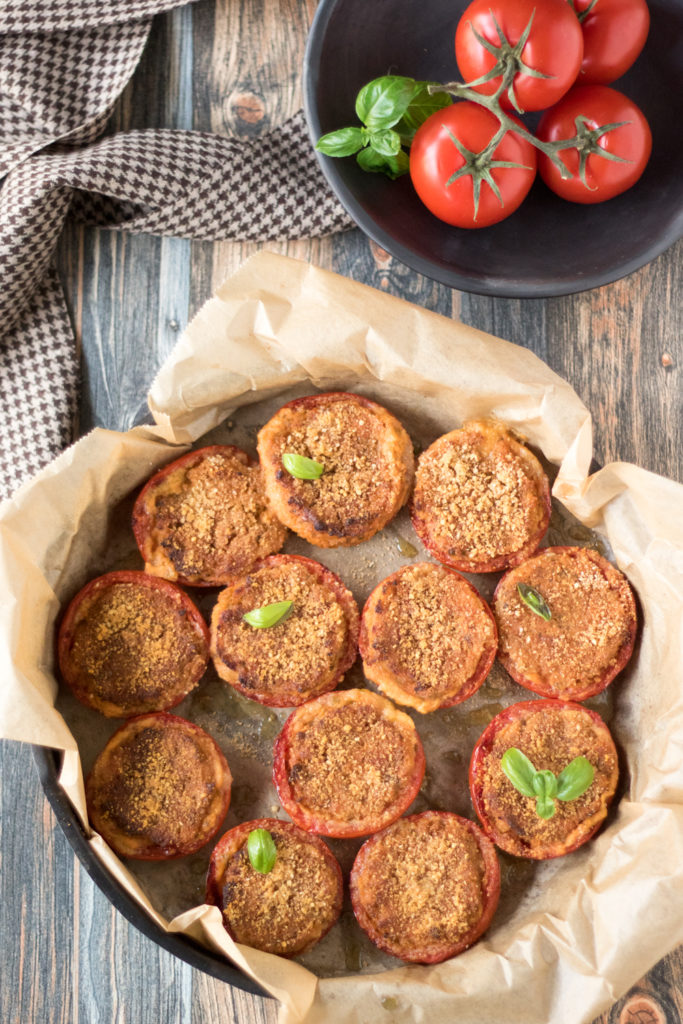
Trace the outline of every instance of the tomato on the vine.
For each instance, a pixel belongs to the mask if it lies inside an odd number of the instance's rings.
[[[577,17],[567,0],[473,0],[463,14],[456,29],[455,52],[459,69],[465,81],[483,94],[492,94],[502,85],[500,101],[503,106],[520,112],[544,109],[556,103],[576,81],[583,55],[583,34]]]
[[[600,85],[576,86],[554,107],[546,112],[539,123],[537,135],[544,142],[574,139],[574,145],[560,150],[559,157],[572,176],[563,180],[559,170],[547,156],[539,153],[539,173],[548,187],[562,198],[585,204],[598,203],[616,196],[630,188],[641,176],[647,164],[652,148],[652,136],[647,120],[637,105],[629,98],[616,90]]]
[[[650,17],[646,0],[572,0],[582,28],[584,43],[584,54],[577,84],[609,84],[619,78],[631,67],[643,48],[649,31]]]
[[[410,175],[419,198],[435,216],[449,224],[465,228],[485,227],[503,220],[516,210],[526,196],[535,178],[537,163],[536,150],[530,142],[516,133],[502,129],[497,116],[478,104],[466,101],[457,103],[430,116],[416,132],[410,151]],[[492,144],[495,137],[500,136],[499,142]]]

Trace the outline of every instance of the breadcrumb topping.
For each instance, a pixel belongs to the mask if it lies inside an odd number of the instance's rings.
[[[244,690],[281,697],[286,707],[288,696],[293,703],[300,703],[302,697],[315,695],[337,678],[339,667],[347,653],[348,629],[346,614],[335,592],[302,563],[294,560],[261,567],[222,592],[215,608],[212,625],[214,652]],[[243,616],[248,611],[285,600],[294,602],[288,616],[271,628],[255,629],[244,621]],[[231,681],[229,673],[223,677]]]
[[[425,953],[435,946],[456,944],[479,922],[484,910],[485,865],[477,842],[469,830],[452,817],[434,814],[399,820],[382,835],[370,842],[356,881],[364,911],[379,934],[394,947],[397,956],[404,951],[420,950]]]
[[[494,600],[494,610],[499,626],[501,655],[508,660],[514,673],[542,686],[549,695],[571,696],[572,687],[587,687],[607,676],[617,665],[625,643],[631,643],[635,622],[635,608],[632,592],[625,577],[596,552],[582,548],[550,550],[530,560],[510,572],[501,582]],[[519,596],[517,583],[525,583],[543,595],[552,617],[547,621],[532,613]]]
[[[283,407],[259,434],[259,451],[272,476],[268,483],[280,496],[284,511],[283,519],[296,530],[296,519],[301,518],[315,531],[339,539],[364,540],[385,524],[406,500],[413,475],[412,445],[400,423],[384,409],[374,409],[352,395],[320,395],[320,400],[298,403]],[[282,467],[282,455],[289,452],[312,459],[325,467],[322,476],[315,480],[301,480],[291,476]]]
[[[541,486],[542,470],[535,457],[503,428],[493,423],[471,423],[438,439],[418,459],[413,506],[415,514],[425,522],[424,527],[433,545],[453,558],[465,558],[474,562],[485,562],[503,555],[511,555],[523,548],[542,527],[546,516],[546,508]]]
[[[605,816],[607,805],[615,791],[618,774],[618,764],[616,750],[607,729],[582,708],[548,708],[531,709],[521,718],[504,724],[496,734],[490,750],[486,754],[482,770],[483,804],[487,816],[512,847],[518,846],[522,850],[534,849],[549,843],[569,841],[589,832]],[[594,769],[594,780],[582,796],[570,801],[556,801],[556,812],[552,818],[542,819],[536,812],[536,799],[522,795],[506,777],[501,766],[502,756],[509,747],[516,747],[529,758],[536,770],[548,769],[557,775],[578,756],[587,757]]]
[[[271,827],[270,832],[278,852],[272,871],[262,875],[251,866],[246,847],[247,833],[241,849],[227,862],[221,882],[223,914],[226,926],[237,941],[261,950],[283,955],[299,952],[320,938],[336,918],[339,908],[339,877],[333,866],[316,846],[282,830]]]
[[[216,797],[217,783],[216,762],[193,733],[165,722],[134,727],[122,740],[114,737],[113,745],[105,748],[94,767],[89,788],[92,802],[104,822],[129,836],[141,838],[161,848],[194,845],[197,837],[203,832]]]
[[[483,652],[495,643],[495,626],[481,598],[459,575],[443,567],[427,563],[419,563],[403,569],[389,577],[373,595],[364,617],[368,632],[364,663],[370,677],[381,686],[384,671],[388,672],[396,684],[407,693],[434,701],[435,706],[466,688],[479,665]]]
[[[302,716],[300,726],[291,734],[288,758],[288,778],[295,800],[304,808],[334,821],[350,822],[377,818],[393,805],[402,794],[415,766],[415,738],[399,725],[406,717],[389,705],[392,713],[382,713],[374,703],[360,698],[318,708],[315,714]]]
[[[152,520],[152,534],[149,539],[150,551],[144,553],[150,570],[174,579],[180,576],[189,580],[223,581],[232,574],[248,570],[257,560],[280,549],[285,540],[286,530],[270,509],[265,494],[259,464],[250,464],[247,454],[235,449],[227,448],[198,458],[194,463],[185,464],[170,472],[147,496],[146,509]]]
[[[198,678],[204,670],[207,657],[206,644],[184,609],[159,590],[130,583],[121,582],[95,590],[80,604],[74,626],[73,640],[68,657],[69,674],[75,676],[78,687],[84,687],[102,699],[126,706],[158,700],[172,700],[174,694],[185,693],[189,681]]]

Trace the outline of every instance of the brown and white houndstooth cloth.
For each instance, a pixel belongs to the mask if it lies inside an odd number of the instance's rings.
[[[78,393],[79,370],[72,329],[53,260],[55,246],[67,216],[99,226],[204,240],[267,240],[318,237],[349,226],[350,221],[329,190],[312,156],[302,114],[260,138],[246,141],[197,132],[149,129],[101,137],[115,102],[138,64],[154,14],[185,4],[185,0],[4,0],[0,9],[0,497],[6,496],[70,442]]]

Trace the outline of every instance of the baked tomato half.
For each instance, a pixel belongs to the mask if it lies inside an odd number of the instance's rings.
[[[539,124],[537,134],[542,141],[574,140],[573,144],[560,150],[559,157],[571,175],[563,179],[557,166],[543,153],[539,153],[539,172],[546,185],[559,196],[570,201],[586,204],[598,203],[615,197],[633,186],[643,174],[651,153],[652,137],[648,122],[639,107],[628,97],[616,90],[600,85],[575,87],[554,107],[544,114]]]
[[[500,871],[494,846],[475,823],[452,813],[428,811],[403,818],[366,841],[357,854],[350,876],[350,892],[354,912],[360,926],[380,949],[405,961],[430,964],[453,957],[473,944],[488,928],[497,906],[500,892]]]
[[[609,84],[623,75],[633,64],[643,49],[649,30],[650,16],[646,0],[571,0],[582,28],[584,44],[584,55],[576,84]]]
[[[335,574],[315,560],[295,555],[274,555],[260,561],[247,575],[237,577],[220,593],[212,614],[211,631],[211,653],[218,676],[248,698],[274,707],[293,707],[335,688],[356,658],[359,627],[359,612],[352,594]],[[262,615],[281,607],[285,612],[271,625],[264,624]]]
[[[464,80],[479,92],[489,95],[499,91],[502,106],[522,112],[544,109],[556,103],[576,81],[583,58],[583,35],[578,19],[567,0],[474,0],[463,13],[456,30],[455,49],[457,63]]]
[[[351,689],[327,694],[307,702],[290,715],[275,743],[273,778],[282,806],[297,824],[308,831],[328,836],[346,838],[370,834],[386,827],[406,811],[418,792],[425,772],[424,751],[412,719],[385,698],[368,690]]]
[[[633,652],[637,627],[635,599],[627,578],[598,553],[588,548],[556,546],[546,548],[504,575],[498,584],[492,601],[499,632],[499,660],[517,683],[544,696],[582,702],[605,689],[627,664]]]
[[[91,580],[70,602],[60,625],[57,644],[59,665],[62,676],[78,700],[108,717],[128,717],[152,711],[168,710],[180,703],[202,678],[208,662],[210,636],[202,615],[187,595],[174,583],[137,571],[115,571]]]
[[[132,523],[134,535],[148,573],[189,586],[210,587],[226,584],[236,574],[247,572],[259,559],[280,550],[288,532],[276,517],[266,497],[260,465],[245,452],[233,445],[213,445],[189,452],[165,466],[153,475],[140,492],[133,508]]]
[[[493,718],[475,745],[470,762],[469,779],[473,805],[485,832],[499,848],[513,855],[538,860],[553,858],[572,852],[592,838],[604,820],[618,782],[618,755],[610,732],[598,714],[576,703],[553,700],[538,700],[518,703],[510,706]]]
[[[466,101],[456,103],[430,116],[418,129],[411,145],[409,166],[412,183],[420,199],[434,215],[446,223],[463,228],[483,228],[504,220],[518,208],[528,193],[536,175],[537,159],[535,147],[521,136],[501,128],[499,119],[487,109],[473,102]]]
[[[242,823],[224,834],[212,852],[207,878],[206,902],[221,909],[224,927],[235,941],[268,952],[287,957],[303,953],[317,943],[329,930],[339,917],[343,899],[342,869],[324,841],[289,822],[267,818]]]
[[[368,597],[362,614],[359,644],[365,674],[385,695],[398,703],[425,713],[460,703],[473,695],[482,684],[491,669],[497,649],[497,630],[492,611],[470,582],[449,568],[424,561],[400,569],[379,583]]]
[[[197,725],[177,716],[161,712],[130,718],[115,732],[97,758],[85,784],[87,807],[91,825],[120,856],[144,860],[157,860],[184,856],[195,852],[208,842],[220,828],[229,807],[232,779],[227,761],[213,738]]]

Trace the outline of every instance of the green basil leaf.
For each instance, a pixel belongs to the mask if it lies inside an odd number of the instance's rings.
[[[250,832],[247,839],[247,852],[252,867],[261,874],[268,874],[273,868],[277,858],[277,851],[275,843],[270,832],[266,829],[258,828]]]
[[[415,83],[414,79],[401,76],[383,76],[366,84],[357,95],[355,109],[359,120],[373,130],[393,127],[400,119],[408,108],[414,93]]]
[[[309,458],[293,453],[284,453],[282,457],[282,462],[285,469],[290,475],[298,479],[311,480],[320,478],[324,472],[324,468],[323,464]]]
[[[323,135],[317,142],[315,148],[326,155],[333,157],[342,157],[353,155],[365,145],[364,131],[358,127],[347,127]]]
[[[557,780],[553,772],[549,770],[540,770],[535,773],[533,781],[533,787],[536,798],[536,812],[538,816],[545,820],[552,818],[556,812],[555,799],[557,792]]]
[[[387,157],[395,156],[401,151],[401,137],[397,132],[391,129],[383,129],[383,130],[372,133],[370,139],[370,145],[375,152]]]
[[[563,769],[557,778],[557,797],[563,801],[570,801],[579,797],[589,788],[593,781],[595,772],[591,763],[584,756],[579,756]]]
[[[535,773],[532,785],[535,796],[542,797],[553,799],[557,796],[558,785],[556,775],[551,771],[547,769],[543,770],[539,770]]]
[[[290,613],[293,606],[293,601],[289,600],[270,604],[251,610],[243,615],[243,619],[254,628],[269,628],[284,620]]]
[[[376,152],[373,148],[369,147],[360,151],[356,158],[359,165],[364,171],[386,174],[390,179],[394,180],[407,172],[409,168],[409,160],[407,154],[402,150],[395,156],[386,157]]]
[[[523,795],[529,797],[533,797],[537,794],[533,787],[533,781],[536,774],[536,770],[531,762],[522,751],[517,748],[507,748],[501,759],[501,768],[514,787]]]
[[[535,588],[523,583],[518,583],[516,588],[521,599],[531,611],[546,621],[551,620],[551,612],[544,598]]]
[[[411,140],[418,128],[434,113],[452,104],[452,97],[444,92],[429,94],[428,85],[436,83],[423,82],[415,82],[415,91],[410,103],[400,121],[396,124],[395,129],[405,140]]]

